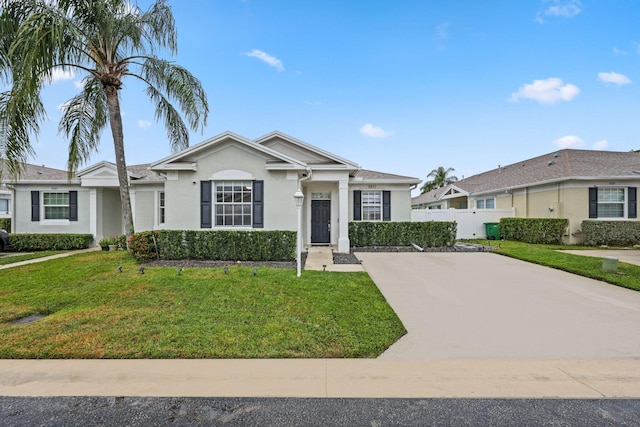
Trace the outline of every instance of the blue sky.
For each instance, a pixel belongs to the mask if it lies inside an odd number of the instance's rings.
[[[378,2],[347,0],[171,0],[178,30],[179,52],[174,59],[197,76],[206,88],[211,112],[204,133],[192,133],[191,145],[228,130],[253,139],[276,129],[351,160],[365,168],[421,178],[437,166],[452,167],[460,178],[563,148],[600,149],[618,151],[640,150],[640,26],[640,2],[624,0],[490,0],[422,1],[400,0]],[[127,163],[134,164],[151,162],[171,154],[162,122],[154,122],[153,110],[138,85],[128,80],[122,93]],[[81,75],[52,82],[45,95],[50,118],[35,146],[38,155],[32,162],[65,169],[67,142],[57,132],[58,106],[75,94]],[[102,137],[101,150],[89,162],[114,159],[109,130]],[[151,2],[139,0],[144,9]]]

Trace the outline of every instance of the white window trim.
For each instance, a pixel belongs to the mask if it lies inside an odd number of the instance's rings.
[[[254,212],[253,211],[254,185],[254,181],[246,179],[219,179],[216,181],[212,181],[211,189],[212,193],[212,227],[219,230],[249,230],[253,229]],[[250,192],[251,196],[251,202],[239,202],[240,205],[250,205],[250,216],[248,225],[217,225],[217,205],[233,205],[238,203],[234,202],[231,203],[217,202],[217,185],[221,183],[235,183],[240,182],[244,184],[248,183],[251,188]]]
[[[361,190],[361,221],[382,222],[383,220],[383,207],[384,203],[383,198],[383,190]],[[379,219],[371,219],[365,218],[365,207],[379,207]],[[365,205],[365,193],[379,193],[379,200],[380,200],[379,204],[373,204],[373,203]]]
[[[628,218],[628,187],[616,186],[602,186],[597,188],[597,197],[599,197],[599,191],[602,189],[623,189],[623,194],[624,200],[622,204],[623,206],[623,215],[619,217],[609,217],[601,216],[597,208],[597,218],[592,218],[598,221],[598,219],[606,221],[627,220]],[[598,209],[601,202],[597,201]]]
[[[71,224],[69,219],[47,219],[45,214],[46,208],[44,201],[44,195],[54,193],[64,193],[69,194],[69,191],[50,190],[52,191],[40,191],[40,212],[41,218],[40,223],[46,225],[54,225],[54,226],[58,225],[62,226]],[[52,205],[55,206],[63,206],[61,205]]]

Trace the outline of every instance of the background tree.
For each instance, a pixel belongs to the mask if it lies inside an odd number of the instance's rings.
[[[441,166],[436,169],[434,169],[427,175],[427,179],[432,178],[431,180],[427,180],[420,189],[421,193],[425,193],[435,189],[439,188],[457,181],[459,179],[455,176],[448,175],[456,170],[452,168],[443,169],[445,168]]]
[[[21,166],[33,152],[30,135],[39,133],[39,125],[46,116],[41,97],[43,86],[51,81],[55,70],[73,70],[84,75],[81,92],[69,100],[63,107],[59,129],[69,140],[68,170],[71,175],[97,151],[102,131],[109,125],[112,134],[120,191],[123,226],[128,239],[134,231],[131,211],[119,92],[126,76],[144,83],[146,94],[155,106],[155,119],[164,121],[172,151],[181,150],[189,145],[188,129],[173,103],[177,103],[191,130],[203,129],[208,115],[208,102],[200,81],[184,68],[157,56],[157,50],[166,50],[172,55],[177,53],[177,34],[171,9],[164,0],[156,0],[145,13],[137,5],[124,0],[0,0],[0,79],[11,85],[10,90],[0,94],[0,145],[11,173],[19,174]]]

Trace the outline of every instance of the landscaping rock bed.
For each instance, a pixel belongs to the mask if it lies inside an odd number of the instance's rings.
[[[244,261],[240,262],[226,261],[202,260],[158,260],[143,264],[145,268],[154,267],[197,268],[219,268],[236,266],[253,267],[278,268],[287,268],[296,269],[296,262],[292,261],[278,262],[274,261],[266,262]]]

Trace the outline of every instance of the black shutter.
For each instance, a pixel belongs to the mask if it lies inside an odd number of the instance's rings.
[[[383,210],[382,214],[383,218],[382,217],[383,221],[391,221],[391,192],[389,191],[383,191]]]
[[[31,191],[31,221],[40,221],[40,207],[39,203],[40,199],[39,191]]]
[[[212,228],[212,185],[211,181],[201,181],[201,223],[200,228]]]
[[[69,191],[69,221],[78,221],[78,208],[77,195],[77,191]]]
[[[253,228],[264,228],[264,181],[260,180],[253,181]]]
[[[597,212],[597,188],[593,187],[589,188],[589,218],[596,218],[598,217]]]
[[[361,199],[361,191],[359,190],[354,190],[353,194],[354,196],[354,200],[353,217],[354,221],[360,221],[361,219],[362,204]]]
[[[628,190],[628,218],[637,218],[637,188],[635,187],[629,187]]]

